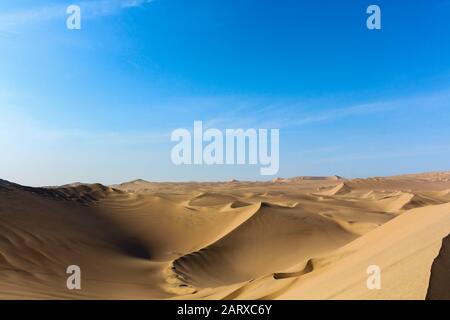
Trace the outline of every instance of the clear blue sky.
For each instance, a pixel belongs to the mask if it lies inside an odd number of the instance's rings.
[[[180,127],[191,128],[195,119],[217,128],[279,128],[281,143],[279,176],[340,174],[348,177],[384,175],[450,169],[450,0],[435,1],[265,0],[220,1],[216,0],[73,0],[69,1],[16,0],[0,2],[0,178],[30,185],[56,185],[75,181],[113,183],[139,178],[151,180],[196,180],[259,179],[259,166],[174,166],[170,160],[170,131]],[[82,9],[82,30],[72,32],[66,28],[66,6],[77,3]],[[377,3],[382,9],[382,30],[370,32],[366,27],[366,7]]]

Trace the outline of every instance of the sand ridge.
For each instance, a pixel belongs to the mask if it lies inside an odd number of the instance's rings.
[[[322,299],[342,298],[347,299],[424,299],[427,293],[429,279],[442,279],[441,271],[431,272],[434,260],[439,254],[443,238],[450,233],[450,173],[432,173],[427,174],[359,179],[346,179],[338,176],[282,178],[263,182],[241,181],[168,183],[137,180],[112,186],[76,183],[58,187],[30,188],[0,179],[0,298],[63,299]],[[367,263],[379,263],[383,273],[383,291],[368,291],[365,285]],[[66,267],[73,264],[79,265],[83,273],[83,290],[70,292],[66,287]],[[439,298],[448,288],[436,290],[434,283],[428,297]],[[439,270],[441,257],[433,268]]]

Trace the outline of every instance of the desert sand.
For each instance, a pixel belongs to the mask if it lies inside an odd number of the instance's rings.
[[[449,263],[450,205],[450,172],[431,173],[359,179],[345,179],[340,176],[280,178],[265,182],[228,181],[216,182],[161,183],[138,180],[111,186],[77,183],[56,187],[31,188],[0,179],[0,299],[426,299],[450,299]],[[82,290],[68,290],[66,268],[71,265],[79,265],[82,273]],[[372,265],[380,266],[381,289],[367,288],[367,268]]]

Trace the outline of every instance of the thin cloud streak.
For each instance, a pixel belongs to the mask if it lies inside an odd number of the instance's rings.
[[[38,23],[43,23],[51,21],[58,18],[63,18],[67,16],[66,9],[69,4],[60,4],[19,10],[10,12],[0,13],[0,32],[6,32],[21,27]],[[96,0],[94,1],[85,1],[78,3],[78,4],[82,10],[82,18],[91,18],[116,14],[125,9],[139,7],[152,2],[155,0]]]
[[[274,104],[269,103],[266,108],[261,109],[260,101],[257,108],[255,108],[256,103],[251,103],[245,108],[242,107],[238,110],[259,110],[248,115],[239,114],[233,111],[218,115],[216,118],[208,119],[206,123],[208,127],[215,125],[219,125],[225,127],[235,127],[246,123],[245,127],[272,128],[280,128],[293,129],[305,126],[331,122],[351,117],[364,116],[402,110],[406,112],[410,112],[409,108],[435,108],[448,107],[448,101],[450,101],[450,91],[444,91],[429,95],[410,97],[352,105],[340,107],[329,108],[325,111],[311,112],[305,113],[300,110],[295,114],[290,114],[289,110],[295,109],[295,105],[291,103],[283,104],[278,103]]]

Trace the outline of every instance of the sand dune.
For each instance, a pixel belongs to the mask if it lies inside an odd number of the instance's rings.
[[[441,240],[450,233],[450,173],[432,173],[415,175],[347,180],[338,176],[328,177],[298,177],[265,182],[244,181],[175,183],[160,183],[137,180],[108,187],[98,184],[73,183],[59,187],[31,188],[0,179],[0,298],[63,299],[246,299],[372,299],[413,298],[448,299],[448,261],[448,238]],[[82,268],[82,291],[69,291],[66,286],[66,267],[75,264]],[[380,265],[382,272],[382,290],[368,290],[366,286],[366,267],[371,264]]]
[[[445,204],[428,208],[420,208],[411,210],[331,253],[321,255],[290,267],[283,272],[269,274],[258,279],[216,289],[206,289],[194,294],[196,298],[270,299],[424,299],[426,295],[430,276],[431,266],[439,251],[442,237],[448,232],[450,225],[450,204]],[[367,279],[367,268],[372,265],[378,265],[381,270],[381,290],[369,290],[366,283]],[[448,278],[446,259],[443,263],[437,260],[440,267],[435,267],[436,287],[441,287],[444,294],[437,289],[440,297],[446,294],[448,289],[446,282],[439,281]]]
[[[330,189],[325,191],[319,192],[317,194],[325,196],[333,196],[346,194],[352,192],[353,189],[346,183],[344,182],[339,184],[334,187],[330,188]]]
[[[198,287],[205,287],[220,286],[254,279],[270,272],[282,270],[296,262],[337,248],[341,245],[352,240],[355,236],[342,228],[337,223],[330,219],[306,212],[301,207],[291,208],[262,203],[258,211],[249,219],[215,243],[201,250],[179,258],[173,262],[175,272],[181,276],[188,283]],[[267,259],[268,256],[276,256],[276,259]]]
[[[439,254],[434,261],[432,267],[430,280],[427,294],[426,298],[432,300],[450,300],[450,234],[444,239],[443,239]]]
[[[308,278],[299,280],[284,293],[277,297],[283,299],[312,298],[327,299],[331,298],[338,299],[423,299],[426,295],[430,273],[431,265],[439,249],[441,240],[450,228],[450,204],[425,208],[414,209],[405,213],[382,226],[374,230],[335,252],[339,258],[325,269],[319,271],[316,275],[310,273]],[[381,290],[368,290],[366,283],[367,276],[366,271],[369,265],[377,265],[381,267],[382,283]],[[333,280],[333,287],[330,291],[329,284]]]

